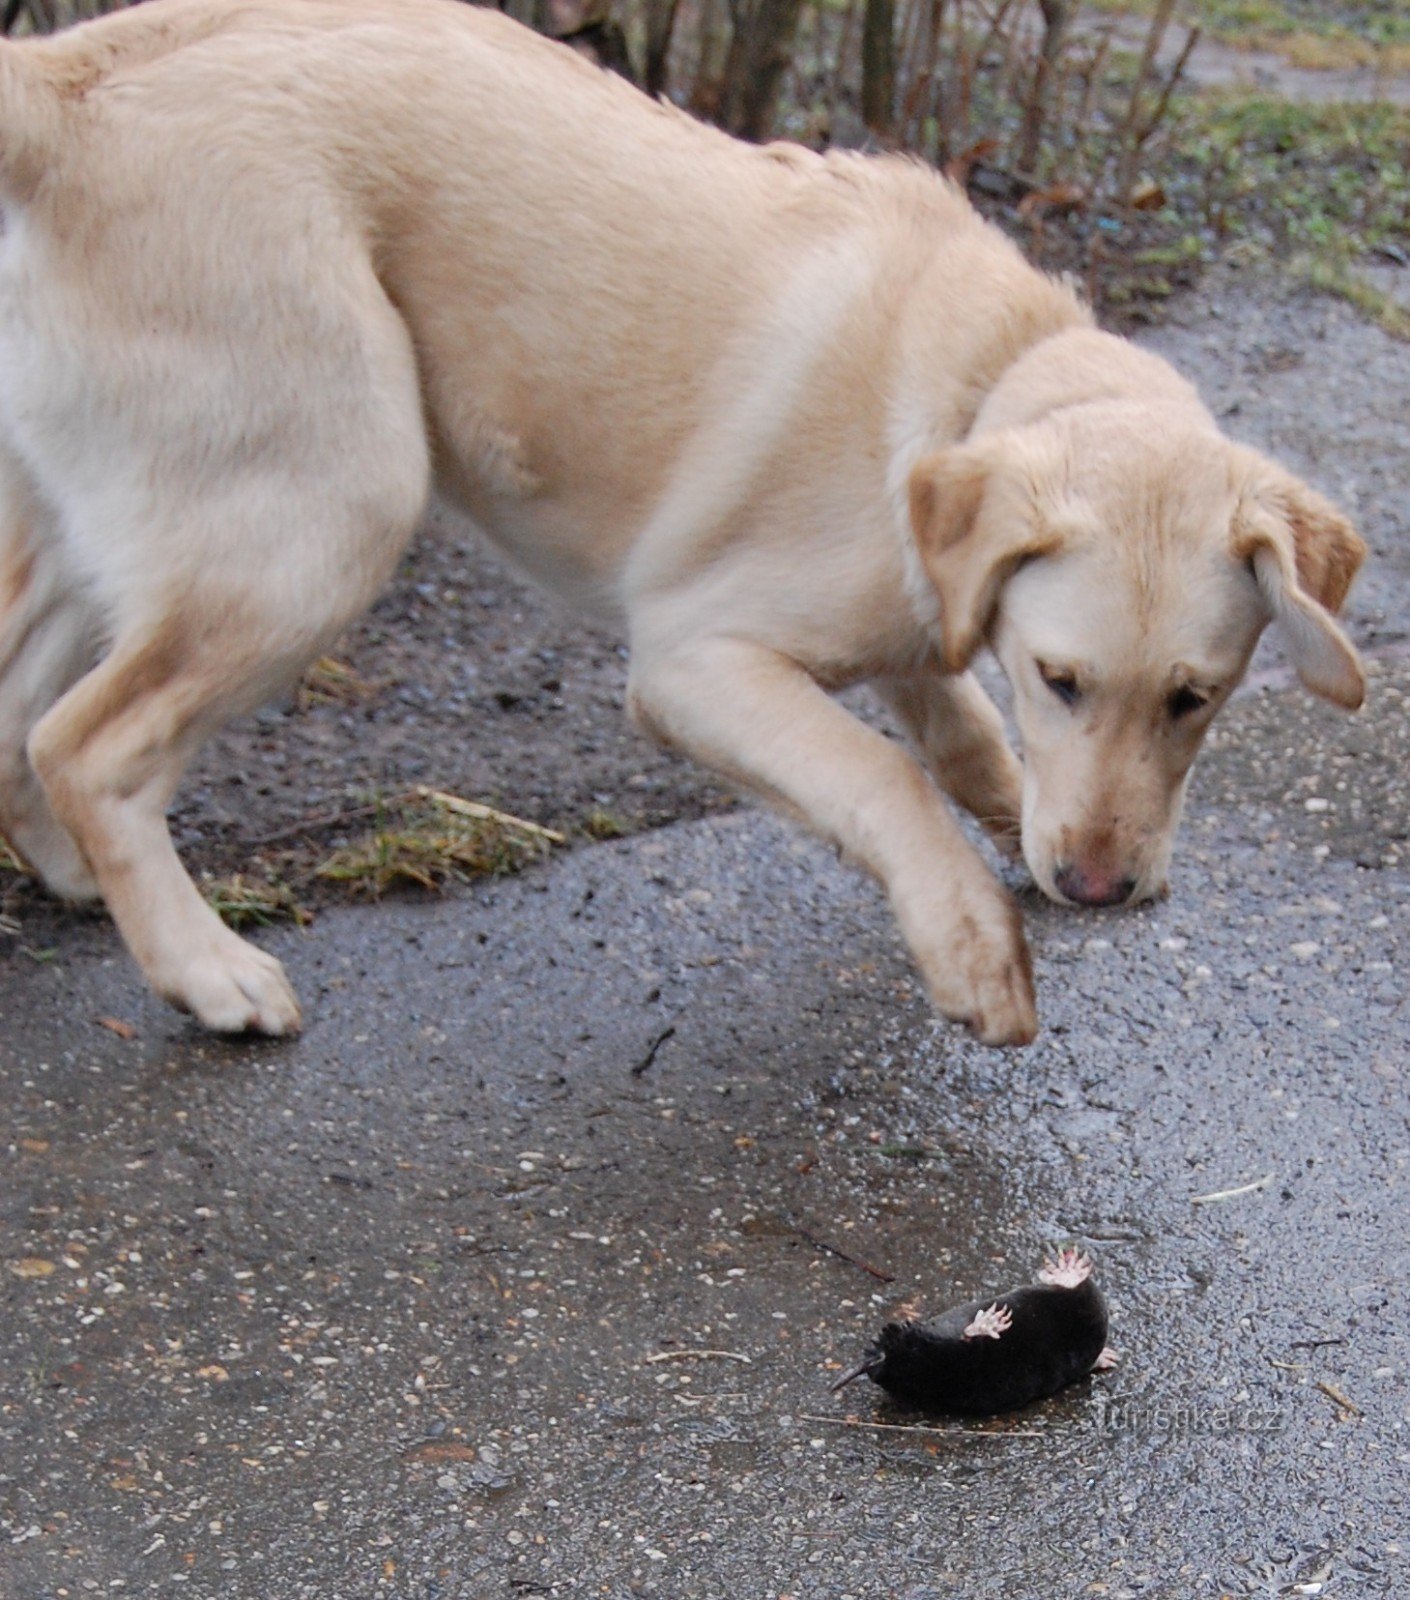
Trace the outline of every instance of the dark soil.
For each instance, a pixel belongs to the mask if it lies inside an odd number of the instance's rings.
[[[628,832],[721,809],[733,799],[697,769],[634,732],[624,712],[626,653],[616,640],[593,630],[514,573],[472,527],[438,507],[412,544],[389,591],[334,652],[371,691],[345,702],[298,695],[227,728],[207,750],[183,788],[173,820],[178,846],[198,868],[220,873],[243,869],[258,852],[282,854],[292,846],[310,860],[370,821],[366,815],[342,816],[421,784],[479,800],[570,834]]]

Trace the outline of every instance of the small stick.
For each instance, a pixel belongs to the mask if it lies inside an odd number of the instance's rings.
[[[1175,62],[1154,109],[1135,136],[1137,145],[1143,147],[1151,135],[1164,118],[1174,91],[1183,75],[1189,59],[1201,36],[1201,28],[1197,24],[1189,30],[1183,49]]]
[[[1363,1415],[1362,1411],[1336,1386],[1324,1380],[1317,1380],[1315,1386],[1351,1415],[1358,1416]]]
[[[559,832],[478,802],[469,801],[442,791],[419,785],[412,791],[419,798],[428,800],[456,814],[477,820],[498,822],[502,825],[528,833],[552,843],[561,844],[566,842],[566,836]]]
[[[1342,1337],[1333,1337],[1309,1340],[1293,1341],[1290,1347],[1294,1348],[1317,1349],[1322,1347],[1347,1343],[1346,1339]]]
[[[723,1359],[745,1364],[752,1364],[752,1358],[742,1353],[706,1348],[690,1348],[650,1354],[643,1359],[646,1364],[656,1364],[684,1360],[696,1360]]]
[[[844,1427],[961,1439],[986,1439],[1039,1438],[1047,1437],[1045,1430],[1015,1430],[989,1432],[959,1428],[937,1428],[915,1425],[885,1424],[847,1417],[834,1417],[805,1413],[796,1413],[798,1420]]]
[[[895,1281],[895,1274],[886,1272],[857,1257],[849,1254],[837,1246],[825,1240],[803,1227],[795,1225],[794,1230],[799,1236],[815,1247],[833,1255],[862,1270],[882,1282],[890,1283]]]
[[[312,832],[385,809],[388,801],[377,801],[338,811],[308,818],[255,838],[242,841],[245,848],[256,849],[306,833]],[[398,797],[394,797],[390,803],[394,803]]]
[[[1265,1188],[1273,1181],[1274,1173],[1270,1172],[1263,1177],[1243,1185],[1198,1196],[1192,1197],[1190,1203],[1194,1205],[1209,1204],[1259,1191]]]
[[[1141,142],[1137,136],[1138,121],[1143,94],[1167,27],[1175,8],[1176,0],[1156,0],[1156,7],[1125,116],[1117,135],[1117,145],[1120,149],[1116,200],[1124,206],[1130,191]]]
[[[480,803],[470,801],[423,785],[376,801],[305,819],[245,842],[246,848],[257,849],[294,837],[381,812],[413,798],[428,800],[452,812],[478,820],[491,820],[555,843],[566,842],[563,834]]]
[[[651,1042],[643,1058],[630,1068],[630,1076],[641,1077],[652,1066],[661,1047],[676,1034],[676,1026],[672,1023],[659,1032]]]

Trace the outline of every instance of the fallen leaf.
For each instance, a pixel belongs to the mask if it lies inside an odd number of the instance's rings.
[[[1087,203],[1087,194],[1080,186],[1070,183],[1060,183],[1048,187],[1033,190],[1020,201],[1017,209],[1020,216],[1027,217],[1040,213],[1052,212],[1067,213],[1084,208]]]
[[[21,1148],[31,1153],[47,1153],[51,1147],[50,1141],[36,1138],[23,1138],[18,1141]]]
[[[998,150],[1000,146],[997,139],[991,137],[980,140],[948,161],[943,170],[945,176],[962,188],[967,185],[971,170],[975,163],[984,159]]]
[[[212,1363],[197,1369],[196,1376],[211,1379],[217,1382],[225,1382],[229,1376],[227,1369],[216,1363]]]
[[[1149,177],[1138,181],[1133,187],[1128,197],[1128,202],[1132,208],[1139,210],[1158,210],[1166,204],[1167,197],[1162,185]]]
[[[404,1459],[426,1463],[467,1462],[477,1460],[477,1452],[473,1447],[455,1441],[429,1440],[409,1447],[403,1454]]]
[[[137,1037],[137,1030],[133,1025],[121,1019],[110,1017],[101,1017],[96,1019],[97,1025],[109,1031],[120,1038],[126,1040],[131,1040]]]
[[[11,1272],[22,1278],[36,1279],[52,1275],[56,1270],[55,1263],[44,1258],[30,1257],[9,1263]]]

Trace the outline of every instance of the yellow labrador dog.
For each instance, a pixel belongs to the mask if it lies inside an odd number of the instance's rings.
[[[1099,330],[1071,291],[1032,270],[950,185],[914,163],[735,143],[495,14],[445,0],[154,0],[53,39],[0,44],[0,828],[57,894],[102,897],[152,985],[215,1030],[295,1031],[300,1010],[278,963],[222,927],[177,860],[163,815],[192,752],[224,720],[256,705],[330,645],[387,581],[434,484],[528,569],[629,636],[631,709],[642,726],[808,823],[881,879],[937,1006],[991,1043],[1027,1042],[1037,1027],[1029,963],[1015,908],[957,827],[946,797],[1021,850],[1042,889],[1063,902],[1118,905],[1159,891],[1196,747],[1271,620],[1309,689],[1352,708],[1364,693],[1358,658],[1333,619],[1364,551],[1350,525],[1312,490],[1220,433],[1190,387],[1162,362]],[[1007,749],[997,713],[965,668],[988,642],[1012,679],[1026,766]],[[829,693],[865,679],[877,685],[914,739],[914,756],[843,711]]]

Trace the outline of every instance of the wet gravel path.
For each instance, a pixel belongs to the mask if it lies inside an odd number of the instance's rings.
[[[1410,1100],[1410,788],[1407,353],[1331,302],[1282,298],[1233,274],[1151,340],[1200,380],[1233,433],[1277,451],[1357,512],[1375,552],[1352,615],[1374,671],[1367,714],[1351,721],[1309,703],[1267,651],[1199,769],[1171,900],[1124,916],[1079,915],[1028,903],[1046,1031],[1027,1053],[983,1052],[931,1020],[877,893],[816,846],[752,810],[718,816],[720,791],[624,731],[617,647],[569,626],[482,558],[427,539],[347,655],[380,688],[366,704],[277,710],[234,729],[208,756],[179,821],[199,860],[241,859],[252,838],[375,788],[430,780],[551,821],[599,805],[661,827],[447,899],[323,913],[310,930],[270,932],[308,1003],[310,1030],[291,1046],[206,1041],[141,990],[105,923],[23,903],[0,957],[0,1592],[4,1600],[182,1593],[217,1600],[486,1600],[534,1594],[841,1600],[1406,1594]],[[904,1298],[935,1306],[1021,1282],[1051,1239],[1079,1239],[1096,1254],[1125,1362],[1117,1373],[997,1425],[920,1433],[864,1386],[832,1400],[826,1383]]]

